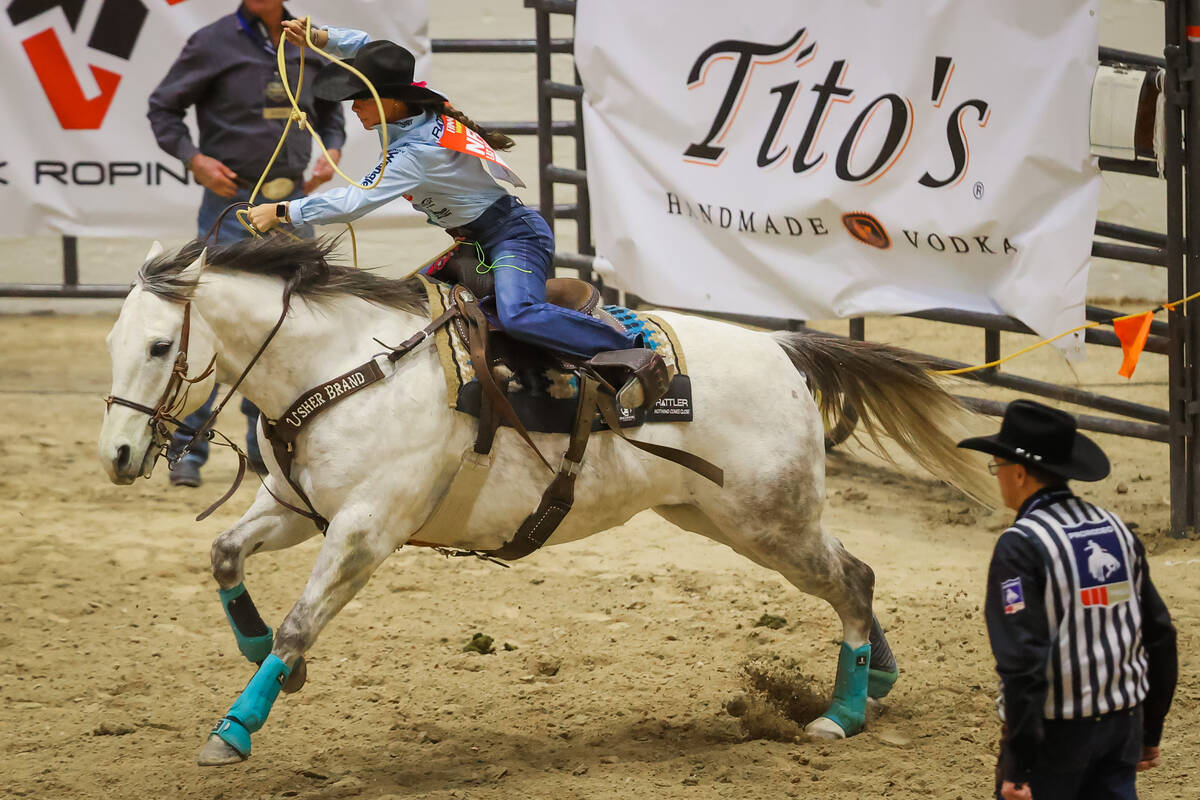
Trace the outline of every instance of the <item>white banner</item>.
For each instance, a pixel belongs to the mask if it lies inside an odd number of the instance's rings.
[[[943,1],[915,0],[750,0],[737,4],[697,3],[693,0],[579,0],[575,49],[583,85],[589,191],[598,253],[613,262],[617,284],[654,303],[696,309],[802,319],[825,319],[870,313],[899,313],[941,307],[1010,314],[1046,336],[1083,323],[1088,261],[1100,187],[1099,170],[1089,151],[1089,96],[1097,62],[1096,0]]]
[[[24,0],[6,4],[7,14],[0,17],[0,57],[5,78],[0,84],[0,100],[6,116],[4,149],[0,156],[0,237],[55,233],[85,236],[140,236],[173,237],[194,235],[202,191],[182,164],[158,147],[147,119],[148,96],[166,74],[192,32],[237,9],[239,0]],[[404,45],[417,54],[417,79],[425,79],[430,69],[427,0],[296,0],[285,5],[297,18],[311,14],[316,24],[355,28]],[[380,158],[379,139],[365,132],[345,103],[347,141],[341,168],[353,178],[367,173]],[[414,212],[396,204],[371,216],[378,225]],[[198,142],[193,111],[187,117],[194,144]],[[293,125],[288,137],[310,136]],[[278,140],[261,143],[269,155]],[[345,183],[337,176],[323,188]],[[313,160],[321,153],[313,143]]]

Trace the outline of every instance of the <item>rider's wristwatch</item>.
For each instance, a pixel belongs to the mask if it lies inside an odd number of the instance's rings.
[[[285,202],[276,203],[275,210],[276,217],[282,222],[288,223],[290,221],[288,217],[288,204]]]

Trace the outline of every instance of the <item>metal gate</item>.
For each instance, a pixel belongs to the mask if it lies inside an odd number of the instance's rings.
[[[1100,62],[1165,72],[1167,231],[1166,235],[1102,221],[1096,222],[1092,256],[1159,266],[1168,270],[1168,297],[1174,301],[1200,289],[1200,215],[1189,221],[1184,218],[1185,203],[1200,202],[1200,91],[1192,75],[1200,76],[1200,37],[1191,42],[1183,35],[1188,25],[1200,26],[1200,0],[1166,0],[1164,58],[1101,47]],[[1082,429],[1165,442],[1169,447],[1172,534],[1183,535],[1200,526],[1200,399],[1196,398],[1197,365],[1200,360],[1200,307],[1183,306],[1170,311],[1166,322],[1154,321],[1145,350],[1169,358],[1169,386],[1164,408],[1145,405],[1066,386],[1004,373],[997,367],[965,374],[974,380],[1118,416],[1077,415]],[[524,0],[536,16],[540,210],[553,229],[556,218],[577,220],[576,251],[556,253],[556,266],[578,269],[584,277],[593,277],[594,249],[591,236],[582,117],[583,90],[576,70],[573,83],[555,82],[551,74],[552,40],[549,35],[551,14],[575,15],[576,0]],[[940,308],[913,313],[911,317],[983,329],[983,362],[1000,359],[1000,332],[1034,333],[1013,317]],[[1153,160],[1125,161],[1101,157],[1100,169],[1157,177],[1159,165]],[[575,165],[570,168],[553,163],[551,143],[553,134],[574,136]],[[802,321],[703,312],[713,316],[775,328],[796,329]],[[574,116],[566,128],[557,128],[551,112],[554,98],[574,101]],[[1102,346],[1121,347],[1113,330],[1087,329],[1084,340]],[[1006,404],[985,399],[963,398],[975,411],[1001,415]],[[576,203],[554,204],[554,188],[558,183],[575,186]],[[1086,310],[1087,321],[1107,322],[1121,313],[1089,305]],[[866,338],[866,319],[850,320],[851,337]],[[968,365],[936,358],[947,369]],[[1197,147],[1184,147],[1194,140]]]
[[[1184,218],[1185,202],[1200,202],[1200,89],[1192,77],[1200,68],[1200,42],[1186,39],[1187,25],[1200,26],[1200,0],[1165,0],[1165,57],[1100,48],[1100,61],[1150,69],[1166,69],[1166,120],[1165,185],[1167,196],[1167,231],[1166,235],[1106,222],[1096,222],[1093,256],[1161,266],[1168,270],[1168,297],[1175,300],[1200,289],[1200,214],[1190,220]],[[1171,530],[1179,536],[1200,526],[1200,400],[1197,396],[1197,365],[1200,361],[1200,307],[1170,310],[1167,322],[1154,321],[1146,350],[1169,358],[1169,386],[1164,407],[1153,407],[1066,386],[1010,375],[996,368],[967,374],[974,380],[1107,413],[1119,418],[1079,414],[1080,428],[1164,442],[1169,445]],[[577,225],[574,251],[555,253],[555,264],[593,278],[594,250],[591,233],[582,114],[583,89],[576,70],[570,84],[552,80],[552,55],[573,53],[573,39],[551,37],[551,14],[575,15],[576,0],[523,0],[535,15],[535,39],[433,39],[432,52],[445,54],[530,53],[536,57],[537,122],[488,122],[483,125],[513,135],[537,135],[538,143],[540,211],[553,229],[557,220],[570,219]],[[60,284],[0,284],[0,297],[121,298],[128,290],[127,285],[80,285],[76,237],[63,237],[63,278]],[[933,308],[907,316],[983,329],[983,360],[990,362],[1000,357],[1000,332],[1033,333],[1022,323],[1007,316]],[[1153,176],[1159,174],[1155,162],[1100,159],[1100,169]],[[737,315],[712,315],[774,328],[802,328],[802,321]],[[555,136],[573,138],[573,167],[554,164],[553,145]],[[1112,330],[1087,329],[1086,342],[1106,346],[1120,346]],[[969,405],[984,413],[1001,414],[1004,403],[968,398]],[[573,112],[568,120],[555,120],[552,100],[571,100]],[[1089,305],[1085,311],[1088,321],[1107,321],[1119,313]],[[555,186],[572,185],[577,195],[573,203],[555,203]],[[866,337],[866,320],[858,318],[850,320],[851,336]],[[967,366],[939,358],[946,368]],[[1197,147],[1184,147],[1195,139]]]

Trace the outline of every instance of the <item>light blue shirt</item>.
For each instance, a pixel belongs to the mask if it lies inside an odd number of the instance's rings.
[[[378,167],[366,175],[357,186],[344,186],[291,201],[288,214],[294,225],[350,222],[399,197],[409,200],[416,209],[425,213],[430,223],[446,228],[462,226],[475,220],[490,206],[507,193],[488,172],[481,158],[439,146],[438,141],[443,131],[441,115],[429,111],[387,124],[389,162],[379,183],[371,189],[364,188],[374,182],[378,174]],[[369,39],[365,33],[348,29],[328,28],[329,40],[325,50],[341,58],[352,57]],[[327,69],[340,69],[332,64]]]

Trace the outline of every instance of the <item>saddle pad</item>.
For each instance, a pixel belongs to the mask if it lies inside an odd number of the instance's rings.
[[[650,409],[633,411],[620,408],[622,428],[657,422],[687,422],[693,419],[692,392],[684,355],[672,328],[656,315],[607,305],[605,309],[632,333],[642,335],[646,345],[660,354],[676,371],[667,394]],[[579,380],[572,372],[553,369],[520,369],[508,384],[508,397],[518,417],[530,432],[569,433],[574,422]],[[476,380],[468,349],[453,326],[444,326],[435,333],[435,343],[445,378],[447,403],[450,408],[477,417],[480,406],[481,387]],[[420,276],[425,285],[433,319],[449,307],[451,285]],[[593,430],[607,429],[607,425],[598,419]]]

